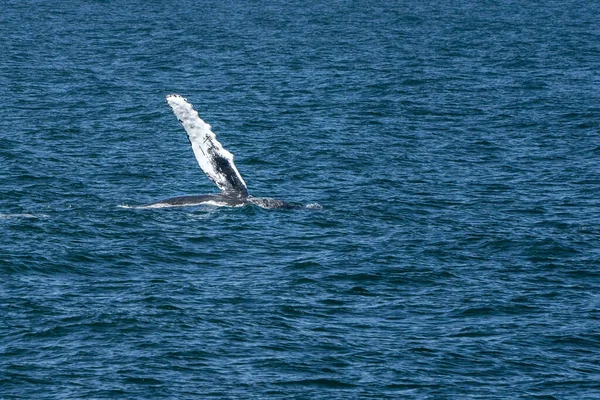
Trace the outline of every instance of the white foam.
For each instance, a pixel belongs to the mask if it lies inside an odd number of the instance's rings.
[[[17,213],[13,214],[0,214],[0,219],[13,219],[26,218],[30,219],[33,218],[41,219],[45,218],[49,218],[49,216],[45,214],[36,214],[20,213]]]
[[[178,207],[182,207],[186,205],[184,204],[180,205],[176,205],[164,203],[153,203],[155,204],[137,206],[121,205],[116,206],[120,208],[131,209],[156,209],[165,208]]]
[[[201,203],[201,205],[209,205],[219,207],[242,207],[245,205],[243,204],[238,204],[232,205],[225,202],[209,201]]]
[[[131,209],[150,209],[173,208],[181,207],[200,206],[205,205],[209,206],[224,207],[241,207],[245,204],[240,204],[232,205],[225,202],[209,201],[204,201],[206,202],[192,203],[179,204],[159,203],[155,203],[148,205],[137,206],[121,205],[116,206],[120,208]]]
[[[316,203],[310,203],[306,205],[305,208],[319,210],[323,209],[323,208],[320,204]]]

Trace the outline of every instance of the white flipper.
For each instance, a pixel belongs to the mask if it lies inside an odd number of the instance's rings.
[[[233,154],[226,150],[222,146],[217,140],[215,134],[211,131],[211,127],[199,117],[198,113],[186,99],[179,95],[171,94],[166,96],[167,102],[183,126],[188,136],[195,156],[200,167],[213,182],[220,188],[224,195],[246,198],[248,195],[246,184],[234,164],[233,159]]]

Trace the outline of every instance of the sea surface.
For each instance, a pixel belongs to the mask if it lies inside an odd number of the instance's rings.
[[[0,399],[600,399],[600,3],[593,1],[394,1],[266,1],[3,0],[0,16]],[[173,196],[219,192],[197,165],[184,131],[164,100],[170,92],[187,97],[230,152],[252,195],[323,207],[288,210],[205,206],[153,209],[134,207]]]

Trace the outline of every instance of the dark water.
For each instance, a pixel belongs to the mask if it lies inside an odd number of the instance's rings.
[[[341,398],[487,399],[492,398],[589,399],[600,398],[600,73],[600,7],[597,2],[429,1],[244,2],[28,1],[3,1],[0,25],[0,398]],[[238,209],[202,207],[149,210],[122,208],[183,194],[216,192],[196,164],[183,130],[163,100],[167,93],[180,93],[190,100],[232,153],[252,195],[323,205],[323,210],[265,210],[251,205]]]

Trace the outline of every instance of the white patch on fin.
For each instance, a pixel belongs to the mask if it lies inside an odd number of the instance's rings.
[[[189,138],[194,154],[199,165],[205,173],[219,188],[225,195],[244,198],[248,196],[246,184],[234,164],[233,159],[233,154],[223,148],[212,131],[210,125],[202,120],[199,116],[198,113],[186,99],[179,95],[171,94],[166,96],[167,102],[183,126]]]

